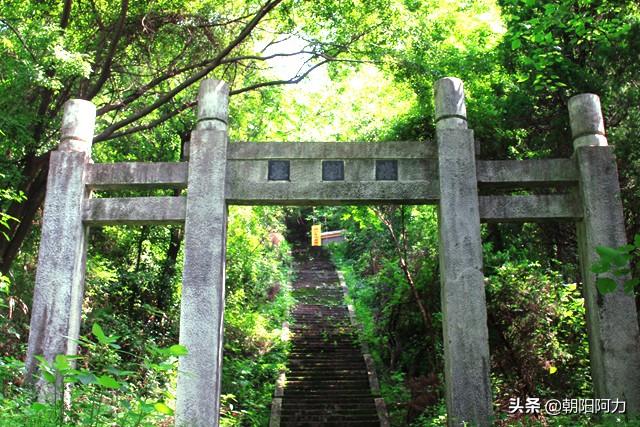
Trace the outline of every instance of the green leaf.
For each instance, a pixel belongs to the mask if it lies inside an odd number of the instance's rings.
[[[616,283],[613,279],[609,278],[598,278],[596,283],[598,291],[602,294],[606,294],[615,291],[616,287]]]
[[[625,292],[629,293],[633,292],[634,288],[640,284],[640,279],[636,278],[632,278],[624,283]]]
[[[512,50],[515,50],[521,47],[521,41],[518,37],[517,39],[512,40],[511,47]]]
[[[631,273],[631,269],[627,268],[621,268],[613,271],[613,275],[617,277],[620,277],[628,274]]]
[[[38,355],[34,355],[34,358],[39,361],[42,365],[46,365],[45,366],[49,364],[43,356]]]
[[[61,354],[60,354],[55,357],[55,368],[59,370],[60,371],[66,370],[71,368],[71,366],[68,359],[65,355]]]
[[[170,355],[175,356],[175,357],[187,355],[189,353],[188,352],[185,346],[179,345],[174,345],[169,348]]]
[[[111,389],[119,389],[120,387],[120,383],[115,379],[106,375],[100,376],[102,377],[97,378],[98,383],[103,387]]]
[[[622,267],[626,266],[629,261],[633,259],[633,255],[629,254],[621,254],[614,262],[617,266]]]
[[[92,328],[92,332],[99,342],[104,343],[108,343],[109,341],[102,329],[97,323],[94,323]]]
[[[602,260],[605,260],[611,263],[621,267],[625,266],[627,262],[633,258],[633,256],[629,254],[622,253],[616,249],[604,246],[596,246],[595,250]]]
[[[620,254],[616,249],[605,246],[596,246],[595,249],[597,253],[601,258],[602,259],[606,260],[612,263],[614,263],[614,259],[620,256]]]
[[[36,402],[32,404],[31,407],[34,411],[39,412],[47,409],[47,406],[41,403],[37,402]]]
[[[97,383],[97,379],[94,374],[88,373],[85,373],[78,375],[78,380],[84,385],[92,384],[96,384]]]
[[[156,410],[157,411],[165,415],[173,415],[174,411],[169,407],[165,404],[161,402],[158,402],[153,405]]]
[[[42,371],[42,375],[47,382],[51,384],[52,384],[56,382],[56,376],[51,372],[46,371]]]
[[[634,237],[634,245],[637,247],[635,248],[640,248],[640,234],[636,234]]]
[[[604,260],[600,260],[592,265],[590,269],[593,273],[600,274],[601,274],[605,273],[611,269],[611,267],[610,263]]]
[[[636,249],[637,248],[633,245],[626,245],[616,248],[616,250],[620,252],[627,253],[632,251]]]

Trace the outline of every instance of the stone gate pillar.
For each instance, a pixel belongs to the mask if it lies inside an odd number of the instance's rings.
[[[35,383],[41,395],[53,392],[45,381],[35,379],[38,363],[34,356],[43,356],[50,364],[58,354],[77,355],[77,341],[79,334],[84,287],[84,277],[88,228],[82,224],[82,203],[89,196],[83,181],[86,162],[90,162],[96,110],[92,102],[81,100],[70,100],[65,104],[62,122],[61,139],[58,150],[51,152],[38,263],[35,283],[26,362],[26,382]]]
[[[574,148],[574,156],[579,172],[579,190],[583,208],[583,219],[577,223],[579,254],[581,264],[589,342],[591,369],[596,398],[625,400],[627,412],[638,414],[640,410],[640,343],[637,313],[633,296],[624,292],[622,284],[630,276],[614,277],[618,285],[616,291],[603,295],[598,292],[596,285],[597,276],[589,269],[599,258],[595,251],[596,246],[618,247],[627,244],[615,157],[607,143],[599,98],[592,94],[582,94],[569,99],[569,109]]]
[[[492,414],[492,402],[489,367],[490,366],[484,280],[482,269],[482,252],[473,131],[467,129],[466,112],[462,82],[454,78],[444,78],[435,83],[436,128],[437,138],[440,196],[438,208],[439,246],[445,363],[445,381],[448,425],[461,426],[466,422],[476,426],[488,425],[488,419]]]
[[[218,426],[220,405],[225,271],[227,212],[225,189],[226,185],[226,153],[228,138],[227,130],[229,89],[226,83],[218,80],[204,80],[200,87],[198,107],[198,123],[191,136],[185,228],[184,255],[180,325],[180,344],[187,348],[188,355],[180,356],[175,420],[176,426],[188,426],[201,427]]]

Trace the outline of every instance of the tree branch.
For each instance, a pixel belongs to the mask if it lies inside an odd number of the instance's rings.
[[[118,130],[136,121],[154,111],[171,100],[179,93],[191,86],[203,78],[220,65],[221,61],[226,57],[251,34],[253,30],[264,17],[284,0],[268,0],[249,23],[247,24],[237,37],[201,70],[158,99],[157,101],[126,118],[106,128],[101,134],[97,135],[94,141],[98,141],[105,140]]]
[[[7,26],[16,36],[19,40],[25,49],[30,55],[35,63],[38,63],[38,59],[15,28],[6,20],[0,18],[0,22]]]
[[[301,81],[307,76],[315,69],[331,61],[327,59],[316,64],[309,69],[301,75],[300,75],[288,80],[277,80],[265,82],[258,83],[239,89],[230,91],[230,95],[236,95],[242,93],[260,88],[281,85],[297,84]]]
[[[64,30],[65,29],[67,28],[70,18],[72,7],[73,0],[65,0],[64,2],[63,9],[60,22],[60,28]]]
[[[378,209],[370,208],[388,229],[392,238],[399,260],[400,268],[401,268],[410,287],[415,300],[421,313],[426,332],[431,330],[429,322],[429,316],[420,297],[418,292],[405,256],[403,256],[402,248],[394,230],[392,222],[388,219],[384,218],[384,215]]]
[[[132,127],[120,132],[115,132],[107,137],[100,139],[94,138],[94,142],[102,142],[113,139],[133,134],[142,131],[151,129],[157,126],[178,115],[187,109],[197,104],[197,100],[192,100],[184,103],[178,108],[173,109],[171,112],[160,118],[143,125]]]
[[[126,20],[128,10],[129,0],[121,0],[121,9],[119,19],[116,27],[115,34],[110,44],[108,53],[103,62],[99,76],[97,81],[92,88],[89,89],[86,94],[86,99],[90,100],[94,98],[108,79],[111,72],[111,65],[116,53],[117,46],[122,36]]]

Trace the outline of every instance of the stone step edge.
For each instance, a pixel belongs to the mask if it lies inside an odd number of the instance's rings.
[[[360,343],[361,343],[363,356],[365,360],[371,391],[374,396],[380,396],[381,392],[374,361],[370,353],[364,337],[361,324],[357,322],[353,305],[349,304],[347,306],[352,326],[356,329]],[[384,398],[380,397],[374,397],[376,408],[381,427],[390,427],[390,419]],[[348,296],[348,288],[342,271],[337,270],[338,277],[343,293],[345,300]]]

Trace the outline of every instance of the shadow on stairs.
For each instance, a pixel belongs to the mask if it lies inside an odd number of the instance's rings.
[[[290,328],[292,345],[285,378],[281,377],[273,400],[270,427],[370,426],[389,427],[389,419],[384,401],[380,396],[380,391],[372,359],[359,343],[358,332],[352,309],[345,304],[346,285],[323,249],[295,249],[294,255],[297,278],[293,284],[293,295],[297,303],[292,313],[293,323]]]

